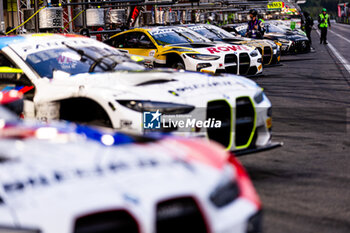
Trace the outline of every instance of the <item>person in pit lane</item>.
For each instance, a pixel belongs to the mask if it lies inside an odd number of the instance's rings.
[[[320,44],[328,44],[327,39],[327,34],[328,26],[330,29],[331,25],[330,22],[330,18],[328,14],[327,15],[327,11],[324,7],[321,14],[320,14],[318,19],[319,25],[318,25],[321,31]]]
[[[308,39],[309,39],[310,45],[311,47],[312,43],[311,34],[312,28],[314,24],[313,19],[308,12],[304,12],[305,21],[304,22],[304,30],[306,34]]]
[[[247,30],[246,35],[247,37],[257,39],[262,39],[263,37],[264,31],[264,27],[263,23],[257,16],[258,14],[256,10],[254,9],[253,9],[249,11],[249,15],[250,19],[248,22]]]

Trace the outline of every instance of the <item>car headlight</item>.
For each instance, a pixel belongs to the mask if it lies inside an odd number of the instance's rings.
[[[254,101],[258,104],[262,102],[264,98],[264,94],[263,91],[259,91],[254,97]]]
[[[240,192],[239,188],[236,182],[233,180],[232,175],[225,174],[225,175],[213,192],[211,193],[209,198],[214,205],[219,208],[227,205],[234,201],[238,196],[239,196]]]
[[[217,60],[221,57],[219,56],[214,55],[200,54],[185,54],[188,56],[194,59],[201,60],[207,60],[205,61],[213,60]]]
[[[42,232],[38,229],[34,229],[24,228],[14,227],[0,226],[0,232],[13,233],[39,233]]]
[[[251,57],[255,57],[259,55],[259,52],[256,50],[255,50],[251,52],[250,55]]]
[[[158,109],[161,113],[166,114],[185,114],[191,112],[195,107],[191,105],[178,104],[165,102],[150,101],[134,100],[117,100],[118,103],[130,109],[140,112],[156,112]]]

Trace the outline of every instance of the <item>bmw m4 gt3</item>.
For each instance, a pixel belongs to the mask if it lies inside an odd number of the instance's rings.
[[[0,105],[0,152],[0,233],[75,233],[98,232],[143,233],[182,232],[187,233],[228,232],[241,233],[261,231],[261,203],[246,172],[236,159],[217,144],[202,140],[167,137],[151,140],[137,139],[121,145],[108,147],[94,141],[86,140],[66,129],[52,125],[45,127],[22,122]],[[119,134],[115,140],[124,140],[130,136]]]
[[[238,37],[233,35],[227,31],[214,25],[206,24],[192,24],[188,25],[183,25],[192,30],[213,41],[218,42],[222,42],[231,44],[236,45],[243,45],[250,46],[254,48],[259,51],[262,56],[262,61],[263,65],[277,64],[280,60],[280,46],[273,42],[269,40],[249,39],[251,38]],[[254,56],[254,53],[251,53],[251,56]],[[240,55],[238,59],[241,59]]]
[[[44,121],[57,120],[61,119],[81,123],[97,125],[113,128],[122,131],[137,133],[151,133],[152,129],[148,127],[147,114],[156,114],[154,120],[163,125],[156,130],[187,136],[204,137],[217,141],[229,150],[239,150],[254,149],[271,146],[271,103],[257,84],[250,80],[242,77],[231,75],[213,77],[206,74],[194,72],[179,72],[172,70],[147,70],[116,49],[92,39],[70,35],[55,35],[36,34],[22,36],[0,38],[0,58],[6,66],[5,73],[0,74],[0,81],[3,85],[4,90],[16,89],[24,94],[24,117],[29,118],[35,118]],[[186,127],[175,125],[171,121],[169,127],[162,123],[165,117],[172,115],[179,117],[192,117]],[[206,122],[221,122],[220,126],[212,128],[205,126]]]
[[[210,73],[226,73],[246,75],[254,75],[262,72],[261,55],[251,47],[245,45],[215,44],[208,39],[188,29],[181,27],[168,26],[168,27],[137,28],[120,33],[112,37],[106,43],[111,45],[123,52],[141,56],[145,58],[147,64],[152,67],[169,67],[179,69],[183,69],[191,71],[198,71]]]
[[[282,44],[281,49],[282,54],[306,53],[310,51],[310,45],[309,41],[307,37],[290,31],[287,31],[272,24],[267,23],[263,24],[265,25],[266,31],[264,35],[264,39],[268,39]],[[245,36],[246,30],[246,25],[236,25],[234,26],[236,31],[243,36]]]

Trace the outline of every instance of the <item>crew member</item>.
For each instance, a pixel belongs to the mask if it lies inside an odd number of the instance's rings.
[[[207,20],[207,24],[214,24],[214,20],[213,16],[209,16]]]
[[[308,12],[304,12],[305,21],[304,26],[304,30],[306,34],[308,39],[309,39],[310,47],[312,44],[311,35],[311,31],[314,24],[313,19]]]
[[[318,23],[319,21],[319,27],[321,31],[320,44],[325,43],[323,44],[328,44],[327,41],[327,31],[328,27],[332,27],[331,26],[329,18],[329,14],[328,16],[327,11],[324,7],[322,11],[322,12],[319,16]]]
[[[80,29],[80,30],[79,34],[87,37],[90,37],[90,33],[88,28],[84,28]]]
[[[253,9],[249,11],[250,21],[248,21],[248,23],[246,35],[248,37],[258,39],[262,39],[263,37],[264,30],[264,26],[262,22],[257,16],[257,11]]]

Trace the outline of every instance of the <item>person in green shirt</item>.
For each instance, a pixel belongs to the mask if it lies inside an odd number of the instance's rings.
[[[319,21],[319,27],[321,31],[320,44],[325,43],[323,44],[328,44],[327,41],[327,34],[328,26],[330,29],[331,25],[330,22],[330,18],[328,14],[327,15],[327,11],[324,7],[322,11],[322,12],[319,16],[318,23]]]

